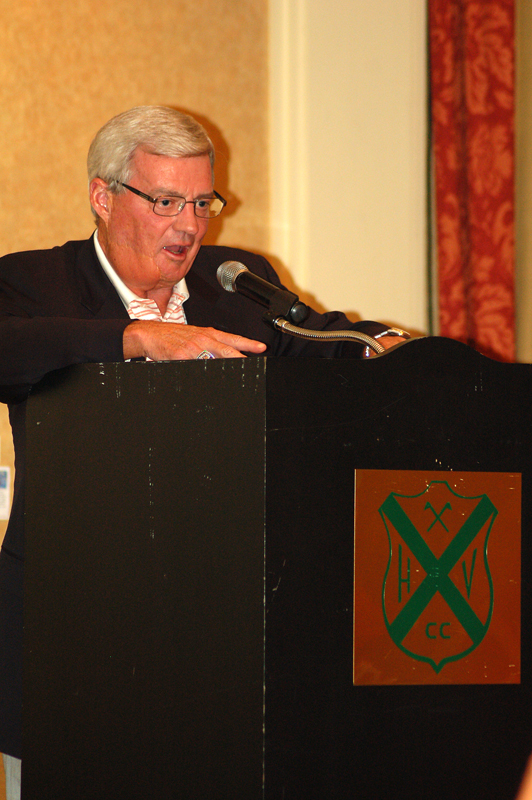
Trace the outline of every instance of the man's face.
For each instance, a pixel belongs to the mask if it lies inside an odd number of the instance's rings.
[[[145,296],[148,291],[170,288],[189,272],[208,227],[208,220],[195,216],[193,203],[187,203],[181,213],[174,217],[159,216],[154,213],[152,203],[126,190],[118,195],[105,191],[105,184],[98,179],[91,184],[91,197],[93,205],[101,216],[98,232],[99,241],[110,262],[126,285],[139,296]],[[129,184],[152,197],[177,194],[189,200],[212,195],[213,189],[211,165],[208,155],[183,158],[160,156],[137,150],[133,158]]]

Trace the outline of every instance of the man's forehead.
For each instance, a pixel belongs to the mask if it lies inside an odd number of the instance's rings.
[[[131,160],[131,179],[139,178],[150,183],[152,189],[174,192],[179,188],[176,184],[193,181],[202,184],[202,189],[209,192],[212,188],[212,171],[209,156],[205,154],[197,156],[174,157],[153,153],[138,149]]]
[[[208,154],[185,156],[176,157],[144,150],[143,148],[137,148],[134,153],[130,162],[133,169],[144,170],[175,170],[179,171],[191,169],[206,168],[210,171],[210,160]]]

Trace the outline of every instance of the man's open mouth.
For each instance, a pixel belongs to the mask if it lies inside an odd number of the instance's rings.
[[[181,245],[176,245],[174,246],[168,246],[164,247],[164,250],[171,253],[175,255],[185,255],[189,247]]]

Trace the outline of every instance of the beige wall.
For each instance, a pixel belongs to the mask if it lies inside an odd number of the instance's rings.
[[[0,31],[0,135],[4,144],[0,161],[0,254],[24,248],[49,246],[91,233],[92,225],[86,197],[85,157],[92,135],[111,116],[134,105],[164,103],[193,111],[213,131],[220,151],[219,188],[237,199],[223,221],[222,240],[264,249],[268,240],[267,153],[267,79],[266,66],[267,32],[265,21],[267,0],[169,0],[154,5],[153,0],[121,0],[100,4],[85,0],[2,0],[2,25]]]
[[[328,0],[270,0],[271,31],[271,129],[272,229],[271,250],[291,271],[298,286],[313,295],[324,308],[338,308],[366,318],[391,321],[410,329],[427,331],[426,204],[427,76],[426,53],[426,0]]]

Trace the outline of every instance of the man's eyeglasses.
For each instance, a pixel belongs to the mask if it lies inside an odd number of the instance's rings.
[[[119,181],[115,182],[135,194],[153,204],[153,210],[155,214],[162,216],[176,216],[180,214],[188,203],[194,204],[194,211],[196,216],[202,218],[212,218],[218,216],[225,206],[227,201],[219,194],[214,190],[214,197],[206,197],[188,201],[184,198],[176,195],[172,196],[161,196],[153,198],[137,189]]]

